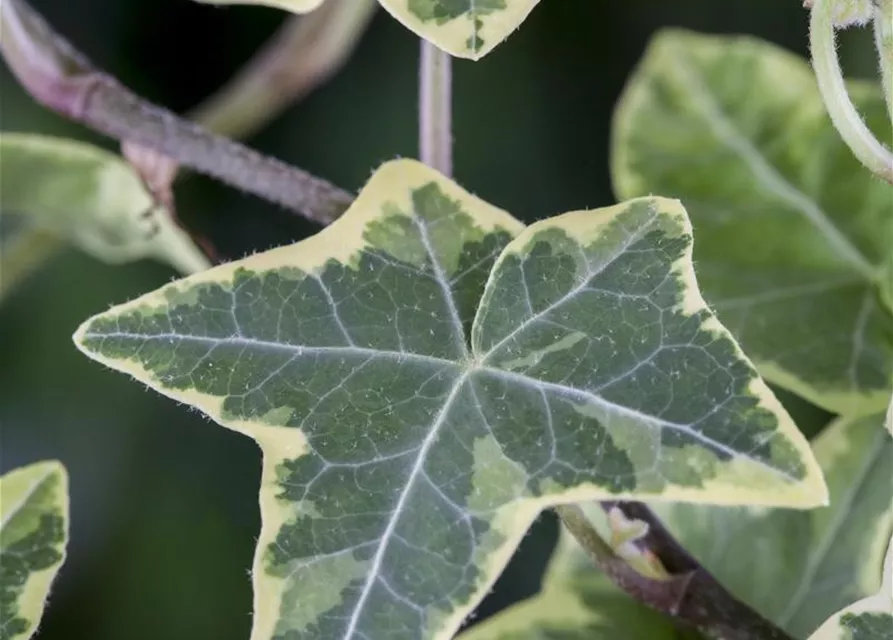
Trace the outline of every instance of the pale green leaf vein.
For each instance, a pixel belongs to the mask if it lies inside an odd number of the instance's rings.
[[[739,451],[712,439],[692,428],[720,409],[722,405],[715,406],[697,422],[689,425],[672,422],[655,415],[643,413],[633,408],[616,404],[597,394],[587,390],[532,378],[520,373],[487,367],[483,369],[496,377],[515,382],[522,385],[543,390],[550,390],[561,396],[585,400],[611,413],[632,418],[645,423],[650,423],[662,428],[666,428],[682,433],[696,441],[733,458],[745,458],[789,482],[796,483],[799,479],[788,474],[783,471],[749,455],[744,451]],[[778,432],[773,432],[772,437],[776,436]]]
[[[884,441],[889,435],[882,429],[878,429],[876,438],[870,446],[871,455],[867,456],[850,482],[844,495],[838,498],[836,504],[841,505],[828,525],[814,552],[809,559],[807,565],[801,573],[799,583],[787,606],[777,618],[778,625],[785,626],[794,616],[810,592],[810,587],[820,567],[830,552],[838,535],[849,520],[849,514],[856,503],[854,499],[857,493],[862,490],[865,482],[872,469],[885,452]]]
[[[440,289],[449,312],[453,331],[453,341],[464,359],[469,354],[462,322],[450,287],[449,280],[446,276],[434,250],[426,225],[420,219],[417,213],[413,212],[412,219],[418,230],[421,241],[429,257],[436,281]]]
[[[372,357],[380,359],[396,361],[400,363],[414,362],[447,366],[458,369],[460,365],[455,361],[417,353],[387,350],[354,346],[307,346],[236,336],[220,338],[190,334],[171,333],[141,334],[129,332],[105,332],[101,333],[85,332],[84,339],[100,340],[114,338],[148,342],[166,340],[172,342],[179,342],[217,346],[241,346],[262,350],[283,352],[298,355],[323,355]]]
[[[866,279],[874,280],[875,268],[867,259],[835,225],[826,213],[811,199],[793,185],[774,167],[742,132],[737,129],[732,121],[712,96],[705,81],[687,56],[681,55],[675,59],[673,69],[682,75],[689,95],[704,117],[716,137],[731,150],[739,154],[763,188],[801,213],[828,241],[830,245]]]
[[[417,480],[424,472],[424,466],[428,452],[436,441],[442,426],[446,421],[450,409],[469,375],[470,371],[466,371],[456,381],[434,421],[419,450],[418,455],[395,504],[393,512],[381,537],[378,548],[372,560],[366,580],[350,618],[344,636],[344,640],[349,640],[354,637],[367,600],[376,581],[383,584],[385,581],[380,577],[381,567],[390,543]]]
[[[594,270],[590,267],[585,276],[581,278],[579,283],[562,296],[539,311],[523,320],[520,324],[507,334],[480,357],[480,361],[484,362],[501,347],[519,334],[530,325],[571,299],[582,291],[587,289],[592,278],[602,272],[617,260],[624,256],[632,245],[641,240],[652,224],[658,218],[659,212],[654,209],[651,216],[641,224],[639,228],[634,230],[608,259]],[[585,257],[580,263],[587,264]]]
[[[809,296],[821,294],[836,289],[863,283],[861,279],[847,277],[845,278],[833,279],[801,285],[765,290],[755,294],[743,296],[735,296],[724,298],[714,296],[712,306],[716,309],[731,309],[773,303],[803,296]],[[710,266],[702,264],[702,269]]]
[[[0,522],[0,530],[1,532],[31,499],[37,490],[47,479],[53,473],[49,470],[46,474],[36,479],[28,486],[27,490],[23,493],[21,498],[9,511]]]

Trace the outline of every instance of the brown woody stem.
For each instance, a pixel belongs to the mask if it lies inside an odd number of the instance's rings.
[[[639,542],[658,558],[671,577],[666,580],[656,580],[643,575],[615,553],[608,543],[604,541],[580,508],[571,504],[554,508],[565,526],[592,559],[618,587],[640,602],[710,636],[730,640],[794,640],[791,636],[732,595],[692,556],[678,543],[646,505],[633,502],[602,502],[602,506],[607,512],[616,507],[620,509],[628,519],[640,520],[648,524],[648,532]]]
[[[137,96],[111,76],[97,69],[49,26],[24,0],[4,0],[0,30],[0,48],[10,68],[21,83],[38,102],[68,118],[114,138],[152,149],[199,172],[298,212],[322,224],[328,224],[342,214],[354,196],[324,180],[209,131]]]

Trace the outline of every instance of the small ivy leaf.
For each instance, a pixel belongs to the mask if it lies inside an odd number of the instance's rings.
[[[74,140],[41,135],[4,132],[0,134],[0,153],[3,159],[3,169],[0,173],[0,191],[3,195],[2,206],[4,215],[18,214],[26,218],[31,225],[64,237],[95,258],[111,264],[153,258],[169,264],[182,273],[193,273],[210,267],[209,261],[165,211],[157,206],[133,170],[121,157],[97,147]]]
[[[829,618],[808,640],[889,640],[893,634],[893,539],[891,539],[884,563],[884,579],[882,588],[875,594],[865,598],[847,607]]]
[[[474,60],[479,60],[491,51],[521,25],[540,0],[378,0],[380,5],[391,15],[416,35],[429,41],[442,50],[456,57]],[[317,8],[325,0],[196,0],[207,4],[257,4],[275,7],[296,13],[307,13]]]
[[[813,447],[829,487],[831,507],[805,512],[743,508],[696,507],[664,504],[651,506],[681,544],[738,597],[796,637],[805,637],[832,613],[877,590],[881,580],[880,561],[893,524],[893,437],[879,426],[883,414],[858,418],[838,418],[815,439]],[[742,547],[752,551],[742,554],[728,552]]]
[[[0,579],[0,637],[4,640],[26,640],[34,634],[40,622],[50,588],[65,559],[68,536],[68,478],[65,468],[58,461],[43,461],[10,471],[0,478]]]
[[[299,14],[311,12],[320,6],[325,0],[195,0],[198,2],[206,4],[223,5],[233,4],[242,5],[261,5],[281,9]]]
[[[444,51],[456,57],[479,60],[491,51],[517,29],[537,5],[540,0],[379,0],[382,7],[409,29],[421,37],[427,39]]]
[[[256,614],[252,639],[449,638],[485,594],[541,509],[568,500],[634,497],[726,504],[765,504],[805,509],[827,503],[827,488],[807,442],[726,331],[703,304],[692,271],[690,226],[678,201],[646,197],[599,210],[571,212],[527,227],[418,162],[400,159],[381,166],[344,216],[312,238],[200,273],[86,320],[73,338],[87,356],[141,380],[159,392],[198,408],[221,424],[257,439],[264,453],[261,500],[263,526],[254,568]]]
[[[713,37],[672,29],[656,35],[618,104],[613,127],[612,160],[613,181],[618,197],[629,198],[655,192],[681,199],[689,212],[698,239],[694,259],[706,299],[768,380],[791,390],[830,412],[844,415],[876,413],[884,407],[893,386],[893,314],[889,308],[890,266],[893,260],[893,189],[875,179],[855,160],[829,120],[808,62],[776,46],[750,37]],[[873,83],[851,83],[851,97],[874,131],[890,130],[883,96]]]

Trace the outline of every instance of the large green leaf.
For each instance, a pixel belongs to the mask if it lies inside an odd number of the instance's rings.
[[[653,509],[685,546],[732,592],[797,637],[807,637],[826,617],[859,599],[876,592],[881,581],[880,563],[893,527],[893,437],[881,427],[882,414],[860,418],[838,419],[818,436],[813,447],[829,487],[831,507],[808,512],[746,508],[694,507],[687,505],[653,505]]]
[[[0,477],[0,640],[25,640],[33,635],[39,624],[51,585],[64,561],[68,536],[68,478],[64,468],[58,461],[44,461],[13,470]]]
[[[884,578],[882,587],[878,592],[851,605],[831,616],[808,640],[889,640],[893,635],[893,540],[891,538],[884,564]]]
[[[794,390],[816,404],[837,414],[876,413],[886,404],[893,381],[893,316],[879,293],[886,268],[893,263],[893,188],[873,178],[855,159],[835,131],[821,101],[810,66],[804,60],[776,46],[747,37],[713,37],[669,29],[655,37],[618,104],[613,131],[612,167],[615,190],[623,199],[655,192],[681,199],[690,214],[697,239],[695,265],[705,297],[767,379]],[[872,83],[852,83],[852,97],[874,131],[890,131],[882,94]]]
[[[27,223],[66,238],[97,259],[114,264],[146,258],[153,258],[169,264],[183,273],[191,273],[208,268],[210,263],[166,211],[156,204],[137,175],[120,156],[79,141],[42,135],[1,132],[0,137],[2,215],[17,214],[27,218]]]
[[[478,60],[487,54],[519,27],[540,0],[379,0],[380,5],[406,27],[419,36],[431,42],[442,50],[456,57]],[[297,13],[305,13],[315,9],[325,0],[196,0],[208,4],[256,4],[276,7]]]
[[[558,501],[633,496],[725,504],[765,504],[806,508],[826,503],[826,487],[808,444],[726,331],[703,305],[692,271],[690,226],[679,202],[647,197],[596,211],[573,212],[527,227],[416,161],[399,160],[380,167],[345,216],[312,238],[200,273],[86,320],[73,338],[85,354],[209,415],[223,425],[256,438],[264,452],[261,504],[263,525],[254,571],[256,618],[253,638],[448,638],[487,590],[539,510]]]

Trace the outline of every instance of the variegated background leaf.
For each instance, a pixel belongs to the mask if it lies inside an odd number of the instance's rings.
[[[612,167],[615,192],[623,199],[651,193],[680,198],[691,216],[696,238],[695,263],[706,299],[768,380],[790,389],[835,414],[868,414],[883,410],[893,387],[893,310],[889,296],[878,295],[890,287],[893,252],[893,187],[876,179],[857,162],[832,125],[817,90],[814,75],[807,61],[777,46],[751,37],[708,36],[672,29],[655,36],[617,106],[613,128]],[[874,132],[891,132],[884,101],[876,82],[851,82],[850,93]]]
[[[58,461],[43,461],[13,470],[0,477],[0,640],[26,640],[33,636],[40,622],[51,585],[65,559],[69,524],[68,503],[68,481],[66,469]]]
[[[690,259],[692,241],[688,219],[678,201],[646,197],[601,210],[571,212],[527,227],[414,160],[399,160],[380,167],[345,216],[312,238],[195,275],[91,318],[78,329],[74,340],[89,357],[138,378],[163,394],[202,410],[218,422],[255,438],[265,453],[261,500],[263,527],[255,560],[255,639],[449,638],[492,584],[539,510],[558,501],[637,496],[705,503],[766,505],[808,508],[827,503],[826,486],[806,440],[698,293]]]

